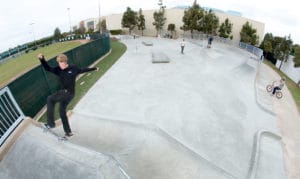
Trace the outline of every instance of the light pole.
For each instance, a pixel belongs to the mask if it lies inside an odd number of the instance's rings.
[[[70,12],[70,8],[67,8],[68,12],[69,21],[70,31],[70,35],[72,32],[71,21]]]
[[[98,0],[98,4],[99,14],[99,32],[101,36],[102,26],[101,28],[102,23],[101,25],[101,20],[100,7],[100,0]]]
[[[36,44],[34,30],[34,26],[33,28],[34,23],[33,22],[29,24],[31,26],[32,30],[32,31],[34,42],[35,48],[36,46]]]
[[[164,5],[163,4],[163,0],[159,0],[158,4],[160,8],[164,8],[163,9],[167,7]]]
[[[159,13],[163,13],[164,15],[164,10],[166,7],[167,6],[163,5],[163,0],[159,0],[158,4],[159,8]],[[160,37],[162,33],[162,27],[160,27],[159,31]]]

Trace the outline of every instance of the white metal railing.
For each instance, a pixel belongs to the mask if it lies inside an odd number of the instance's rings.
[[[226,44],[233,46],[235,46],[245,50],[255,55],[257,56],[255,57],[261,58],[261,57],[263,54],[263,50],[259,48],[252,45],[247,44],[242,42],[235,41],[228,38],[224,38],[217,36],[213,36],[213,41],[214,41]],[[194,32],[193,35],[193,39],[198,40],[208,40],[206,39],[210,36],[209,34],[205,34],[200,32]],[[191,33],[187,32],[184,32],[186,33],[179,35],[182,37],[180,38],[185,38],[190,39],[191,37]]]
[[[244,49],[249,52],[255,55],[259,58],[261,58],[261,57],[263,54],[263,50],[259,48],[252,45],[247,44],[242,42],[240,42],[239,45],[240,48]]]
[[[25,117],[25,116],[20,108],[16,102],[8,87],[6,87],[0,90],[0,146],[2,145],[7,138],[16,127]]]

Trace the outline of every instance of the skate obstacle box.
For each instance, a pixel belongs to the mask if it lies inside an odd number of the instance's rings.
[[[152,52],[152,63],[169,63],[170,61],[170,60],[166,54],[162,52]]]

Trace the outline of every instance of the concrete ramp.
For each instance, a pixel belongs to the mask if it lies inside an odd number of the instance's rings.
[[[236,177],[219,167],[184,145],[167,133],[154,125],[148,124],[141,124],[129,122],[119,121],[115,119],[107,119],[79,114],[75,112],[72,116],[71,125],[75,134],[74,138],[71,138],[71,142],[78,145],[85,146],[93,150],[103,153],[108,153],[113,156],[124,165],[124,169],[130,177],[139,179],[142,178],[153,179],[151,178],[164,179],[203,178],[216,179],[229,178],[234,179]]]
[[[254,75],[256,71],[257,65],[258,62],[254,59],[251,58],[249,59],[243,63],[233,69],[232,72],[239,76],[246,77],[251,77],[251,79]]]
[[[49,133],[44,133],[40,128],[33,125],[30,125],[22,135],[18,139],[0,163],[0,178],[5,179],[23,179],[36,178],[51,179],[55,178],[72,179],[100,179],[104,178],[115,179],[122,179],[128,178],[125,173],[117,162],[113,157],[96,152],[80,146],[75,145],[67,141],[59,141],[56,137]]]
[[[266,87],[267,85],[272,84],[273,81],[277,79],[275,79],[271,80],[270,77],[269,71],[266,69],[269,68],[264,65],[260,65],[256,78],[255,89],[257,102],[260,107],[267,112],[273,115],[275,115],[273,105],[273,97],[267,92]]]

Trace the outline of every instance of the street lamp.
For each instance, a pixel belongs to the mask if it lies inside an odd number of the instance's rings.
[[[102,23],[101,25],[101,20],[100,7],[100,0],[98,2],[99,16],[99,32],[101,36],[102,26],[101,28]]]
[[[163,4],[163,0],[159,0],[158,5],[161,6],[159,7],[163,9],[167,7],[164,5]]]
[[[163,4],[163,0],[159,0],[158,4],[159,8],[159,13],[162,13],[160,12],[164,13],[164,9],[167,7],[164,5]],[[161,30],[163,29],[160,27],[159,32],[160,36],[162,34]]]
[[[67,8],[68,12],[69,21],[70,31],[70,35],[72,31],[71,23],[70,10],[70,8]]]
[[[34,26],[33,28],[34,23],[33,22],[29,24],[31,26],[32,30],[33,37],[35,46],[36,48],[36,44],[34,30]]]

